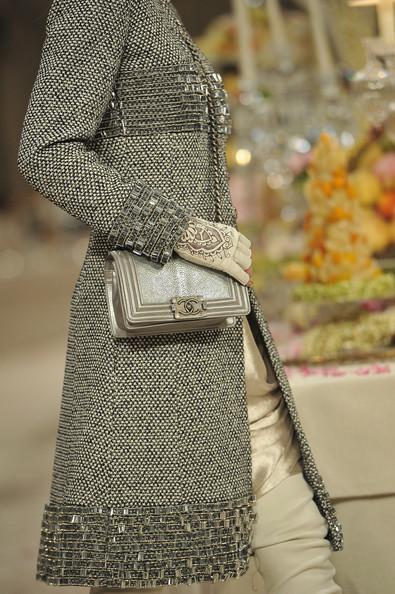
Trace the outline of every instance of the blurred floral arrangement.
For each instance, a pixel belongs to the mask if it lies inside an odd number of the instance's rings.
[[[227,160],[232,172],[232,197],[239,213],[238,222],[240,230],[254,239],[253,275],[255,288],[263,301],[269,320],[287,320],[299,341],[297,357],[318,360],[390,347],[395,335],[395,276],[388,272],[395,255],[395,141],[387,122],[376,118],[390,110],[386,94],[378,91],[384,70],[373,59],[376,51],[370,45],[366,67],[359,73],[369,88],[353,87],[352,69],[363,60],[366,49],[362,42],[366,35],[373,34],[372,23],[346,7],[340,10],[331,5],[325,13],[331,24],[324,23],[323,15],[304,3],[302,10],[288,10],[279,4],[281,15],[275,17],[272,9],[265,3],[247,9],[253,57],[245,52],[238,71],[238,33],[244,32],[244,48],[247,35],[240,14],[219,16],[197,41],[204,51],[223,73],[224,83],[231,99],[235,133],[227,144]],[[375,109],[366,110],[366,101],[371,105],[370,75],[377,75]],[[239,82],[254,80],[250,87]],[[245,66],[254,62],[255,68]]]
[[[361,228],[364,232],[372,252],[377,254],[390,253],[394,251],[395,241],[395,144],[386,136],[385,131],[372,129],[358,142],[350,153],[349,158],[351,172],[350,177],[355,188],[359,201],[362,206]]]
[[[305,248],[300,260],[288,263],[282,269],[286,279],[297,282],[292,294],[293,300],[287,311],[287,318],[296,330],[303,332],[299,356],[320,361],[326,358],[350,352],[368,352],[391,345],[395,334],[395,275],[384,272],[371,254],[372,248],[367,240],[369,232],[360,222],[371,216],[384,218],[394,215],[390,210],[380,213],[380,196],[385,196],[388,187],[393,187],[393,171],[384,166],[388,161],[376,142],[371,146],[367,141],[350,150],[343,149],[335,137],[322,133],[310,156],[307,168],[308,178],[303,187],[308,205],[304,224]],[[367,151],[377,156],[373,161],[366,158]],[[375,194],[375,201],[370,200],[370,192],[373,187]],[[368,176],[370,185],[361,183]]]
[[[393,216],[395,211],[388,209],[383,212],[379,210],[387,196],[381,189],[379,179],[375,174],[361,168],[349,174],[349,166],[354,160],[345,148],[341,146],[336,138],[326,133],[322,133],[312,152],[307,168],[308,178],[303,187],[308,206],[304,222],[306,244],[302,261],[289,264],[283,270],[289,280],[299,280],[303,283],[294,293],[299,298],[314,299],[314,288],[318,291],[316,298],[335,298],[336,294],[334,287],[340,286],[340,297],[345,298],[345,287],[350,287],[348,293],[352,297],[355,280],[358,287],[377,286],[377,281],[383,289],[382,271],[371,255],[371,248],[367,240],[368,234],[361,223],[361,219],[366,220],[366,205],[372,205],[371,190],[374,190],[374,202],[379,208],[373,212],[369,207],[368,216]],[[368,177],[369,187],[362,183]],[[391,179],[390,175],[386,171],[386,178]],[[393,279],[392,274],[387,277]],[[330,287],[328,292],[326,286]]]
[[[347,174],[347,191],[355,196],[358,208],[358,229],[366,241],[371,253],[379,258],[395,253],[395,144],[386,134],[385,128],[379,129],[369,128],[352,147],[346,150],[338,146],[333,148],[339,159],[344,161],[342,174],[334,178],[331,183],[328,178],[323,180],[321,187],[329,196],[336,186],[341,186]],[[296,175],[295,183],[304,185],[307,177],[311,172],[313,153],[312,149],[308,154],[300,155],[294,154],[290,160],[289,165]],[[311,180],[305,188],[305,194],[308,201],[314,186],[319,185],[319,180]],[[326,150],[321,147],[322,154],[326,159]]]

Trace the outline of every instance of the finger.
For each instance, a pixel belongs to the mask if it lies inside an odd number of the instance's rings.
[[[246,269],[244,269],[250,276],[251,279],[252,275],[252,268],[250,267]]]
[[[250,278],[250,275],[243,270],[233,259],[226,264],[225,271],[237,280],[244,285],[247,284]]]
[[[251,240],[249,240],[246,236],[239,232],[239,242],[240,244],[245,246],[248,248],[252,247],[251,246]]]
[[[251,256],[251,248],[248,248],[244,243],[239,241],[237,245],[237,249],[239,250],[247,255]]]
[[[237,249],[233,257],[237,264],[239,264],[241,268],[245,270],[251,267],[251,258],[249,255],[238,249]]]

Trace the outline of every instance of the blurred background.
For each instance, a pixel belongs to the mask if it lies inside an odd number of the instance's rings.
[[[394,4],[392,0],[212,0],[207,4],[197,0],[173,0],[191,33],[222,76],[231,108],[233,127],[227,145],[232,200],[238,211],[238,228],[253,241],[253,284],[260,298],[290,378],[304,426],[344,526],[347,550],[334,555],[339,581],[347,594],[394,594],[395,572],[390,556],[395,549],[395,474],[392,457],[395,380],[395,49]],[[16,170],[17,151],[23,119],[39,63],[50,0],[2,0],[0,7],[0,285],[1,469],[1,594],[37,594],[48,587],[33,580],[42,508],[48,495],[62,385],[70,298],[87,246],[89,229],[32,190]],[[199,592],[264,592],[264,585],[252,570],[237,583],[200,588]]]

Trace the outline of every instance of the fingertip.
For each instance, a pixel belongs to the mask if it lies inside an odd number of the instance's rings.
[[[251,240],[246,237],[246,236],[239,232],[239,242],[244,246],[247,248],[251,248]]]

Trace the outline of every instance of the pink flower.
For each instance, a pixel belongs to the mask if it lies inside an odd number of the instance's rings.
[[[372,172],[376,175],[382,184],[387,188],[395,186],[395,153],[387,153],[377,160],[372,168]]]

